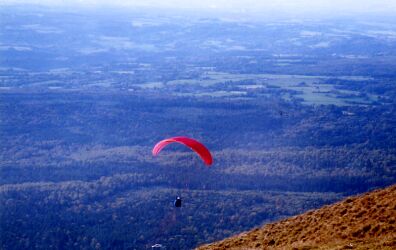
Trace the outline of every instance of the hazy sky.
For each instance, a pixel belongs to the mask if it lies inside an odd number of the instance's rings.
[[[219,11],[243,12],[247,13],[252,12],[281,12],[302,13],[306,12],[327,13],[332,13],[336,14],[343,13],[374,13],[387,12],[396,15],[396,0],[0,0],[0,4],[26,3],[48,5],[66,5],[70,6],[79,5],[88,5],[101,6],[105,5],[120,6],[130,6],[134,7],[138,6],[168,8],[183,8]]]

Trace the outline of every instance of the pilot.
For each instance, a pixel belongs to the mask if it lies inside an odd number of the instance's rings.
[[[181,207],[182,201],[180,197],[178,196],[177,196],[175,201],[174,202],[174,206],[177,207]]]

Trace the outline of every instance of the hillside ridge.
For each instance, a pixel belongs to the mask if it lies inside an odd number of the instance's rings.
[[[303,214],[269,224],[263,226],[220,241],[199,247],[199,250],[209,249],[213,250],[228,249],[335,249],[396,249],[396,184],[387,188],[377,190],[364,194],[350,197],[343,200],[332,205],[328,205],[316,210],[311,210]]]

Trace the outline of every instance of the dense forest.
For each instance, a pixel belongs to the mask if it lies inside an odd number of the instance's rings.
[[[268,99],[236,101],[204,97],[141,96],[136,94],[26,93],[2,94],[1,111],[3,115],[1,135],[4,139],[1,170],[1,200],[2,244],[6,249],[29,248],[144,248],[159,242],[171,248],[188,248],[204,242],[210,242],[270,221],[285,217],[338,200],[346,195],[361,192],[394,183],[396,179],[394,138],[395,118],[394,111],[387,106],[362,107],[310,106]],[[175,134],[186,134],[203,140],[212,151],[215,161],[212,168],[205,168],[199,158],[181,146],[174,145],[157,157],[151,156],[151,147],[159,140]],[[182,209],[176,210],[171,203],[176,195],[182,195],[184,202]]]

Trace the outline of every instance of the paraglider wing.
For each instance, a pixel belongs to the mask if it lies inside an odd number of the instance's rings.
[[[201,143],[193,139],[186,137],[173,137],[161,141],[157,143],[154,147],[151,153],[155,156],[166,146],[171,143],[175,143],[174,142],[182,144],[188,147],[197,153],[202,159],[207,166],[211,165],[213,161],[211,154],[207,148]]]

